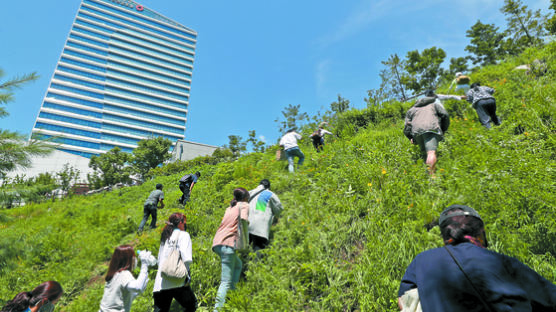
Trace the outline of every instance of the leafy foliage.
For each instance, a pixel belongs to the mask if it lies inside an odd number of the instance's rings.
[[[500,10],[506,17],[507,25],[506,34],[509,38],[509,45],[507,48],[513,56],[521,52],[527,47],[534,46],[542,44],[542,38],[545,34],[544,23],[545,17],[541,14],[540,10],[534,11],[530,10],[519,0],[505,0],[504,5]]]
[[[336,114],[340,114],[344,112],[349,109],[349,107],[350,101],[340,96],[342,95],[338,94],[338,98],[337,101],[331,103],[330,106],[331,110]]]
[[[305,112],[300,111],[301,104],[295,105],[290,104],[282,110],[282,114],[283,120],[279,118],[275,120],[279,126],[279,132],[282,133],[289,129],[302,127],[301,126],[309,120],[308,114]]]
[[[89,163],[89,167],[95,171],[91,174],[88,174],[88,180],[95,188],[99,188],[105,186],[113,185],[117,183],[127,183],[131,182],[130,176],[132,172],[132,168],[128,165],[132,159],[132,155],[121,151],[120,147],[114,147],[114,148],[105,153],[98,156],[92,156]]]
[[[551,8],[554,12],[551,17],[547,19],[546,24],[546,30],[552,35],[556,35],[556,0],[551,0],[550,10]]]
[[[161,137],[157,137],[153,138],[138,141],[138,147],[134,149],[132,153],[133,155],[132,162],[134,171],[144,179],[148,171],[158,166],[171,158],[171,156],[168,152],[172,144],[171,140]]]
[[[493,24],[484,24],[479,20],[466,32],[469,39],[470,37],[470,44],[464,48],[465,50],[472,54],[469,57],[473,64],[477,64],[484,66],[495,64],[500,57],[505,54],[503,49],[504,41],[504,35],[497,31],[500,29]]]
[[[444,62],[446,55],[445,51],[440,48],[435,47],[431,47],[420,52],[417,50],[407,52],[407,60],[405,66],[405,70],[409,74],[402,78],[402,81],[406,88],[412,90],[414,94],[418,94],[428,89],[436,89],[441,73],[442,73],[440,65]]]
[[[30,157],[34,155],[46,155],[52,151],[52,147],[42,141],[32,140],[26,142],[25,136],[15,132],[0,129],[0,179],[5,178],[6,173],[15,169],[19,166],[25,168],[30,165]],[[0,84],[0,105],[6,104],[13,100],[13,90],[21,87],[21,85],[39,78],[36,72],[22,76],[13,78]],[[0,119],[9,115],[4,107],[0,106]],[[0,78],[5,74],[0,69]]]

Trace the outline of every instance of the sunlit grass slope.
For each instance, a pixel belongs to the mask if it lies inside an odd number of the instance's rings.
[[[197,161],[156,170],[156,177],[143,185],[87,197],[80,197],[0,211],[0,301],[11,299],[17,292],[30,289],[42,281],[53,279],[61,282],[67,292],[61,303],[63,311],[97,311],[102,294],[107,263],[115,246],[126,243],[157,253],[163,221],[173,212],[182,211],[176,202],[180,194],[177,183],[181,175],[199,170],[203,174],[185,211],[193,244],[192,286],[198,297],[201,311],[211,311],[219,281],[220,265],[218,256],[211,251],[212,239],[235,187],[254,188],[262,178],[268,178],[286,208],[272,232],[272,243],[259,260],[246,255],[245,277],[236,290],[229,293],[225,311],[398,311],[395,303],[399,281],[408,264],[418,252],[442,245],[437,226],[428,232],[424,225],[433,222],[443,208],[451,204],[466,204],[476,208],[485,219],[491,249],[514,256],[531,266],[549,280],[556,282],[555,162],[556,158],[555,44],[539,51],[532,50],[503,64],[482,69],[471,76],[473,80],[495,88],[499,114],[503,121],[501,126],[488,131],[480,126],[474,111],[467,102],[450,101],[444,104],[452,115],[452,124],[439,150],[439,162],[435,180],[429,177],[416,149],[402,134],[404,114],[411,104],[391,103],[383,107],[349,111],[331,123],[339,138],[329,139],[323,153],[315,153],[306,138],[302,148],[306,155],[306,164],[293,175],[284,170],[285,162],[275,162],[273,152],[246,155],[235,162],[212,165]],[[157,182],[164,184],[167,207],[159,211],[159,228],[137,237],[135,232],[142,215],[142,203]],[[539,77],[512,70],[517,65],[531,62],[536,58],[548,60],[549,73]],[[152,311],[153,269],[147,291],[135,300],[132,311]],[[176,304],[171,311],[181,311]]]

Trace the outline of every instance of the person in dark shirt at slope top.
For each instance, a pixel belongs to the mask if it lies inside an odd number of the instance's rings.
[[[164,194],[162,190],[164,185],[158,183],[156,186],[156,190],[152,191],[147,199],[144,204],[144,215],[138,229],[138,233],[142,232],[144,226],[148,220],[150,214],[152,216],[152,220],[150,226],[151,230],[152,229],[156,228],[157,214],[157,206],[160,201],[160,209],[164,208]]]
[[[556,311],[556,286],[516,259],[485,249],[488,245],[483,222],[479,214],[473,208],[462,205],[451,205],[441,213],[439,221],[441,234],[446,246],[425,251],[417,255],[407,269],[402,279],[398,294],[401,311],[406,300],[405,296],[409,295],[413,289],[417,289],[422,311],[442,311],[459,312],[482,311]]]
[[[196,174],[187,174],[182,177],[179,181],[179,187],[182,193],[182,195],[179,200],[179,204],[185,205],[189,200],[190,202],[190,195],[193,188],[196,183],[197,183],[198,179],[201,175],[202,174],[198,171],[194,173]]]
[[[490,130],[491,127],[490,122],[492,122],[498,126],[501,122],[499,118],[496,114],[496,101],[493,95],[495,91],[494,89],[486,86],[481,86],[479,82],[471,84],[471,88],[466,94],[466,98],[469,103],[472,103],[472,107],[476,110],[479,120],[483,126]]]

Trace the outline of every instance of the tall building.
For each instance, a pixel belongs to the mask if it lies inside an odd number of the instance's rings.
[[[46,93],[32,132],[32,138],[49,138],[58,144],[59,150],[87,157],[100,154],[117,146],[130,153],[141,139],[161,136],[174,142],[185,137],[185,133],[197,32],[188,28],[130,0],[82,0],[77,14]]]

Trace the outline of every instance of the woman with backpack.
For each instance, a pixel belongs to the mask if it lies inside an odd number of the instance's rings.
[[[223,218],[213,240],[212,250],[220,256],[222,269],[221,272],[221,283],[218,289],[214,311],[218,311],[223,306],[225,302],[228,289],[235,289],[235,286],[239,279],[242,269],[242,261],[238,256],[236,251],[237,243],[240,238],[238,232],[239,225],[242,219],[248,222],[249,210],[249,192],[243,188],[236,188],[233,192],[234,199],[231,201],[230,205],[226,210]]]
[[[34,312],[50,312],[54,311],[55,305],[62,295],[63,294],[63,290],[60,284],[55,281],[48,281],[41,284],[31,291],[29,292],[20,292],[0,310],[2,312],[25,312],[29,311]]]
[[[161,243],[158,256],[159,269],[156,276],[153,290],[154,304],[154,312],[168,312],[170,308],[173,298],[184,308],[184,311],[191,312],[196,310],[197,306],[197,299],[189,284],[190,280],[190,266],[192,262],[192,242],[189,234],[186,230],[186,216],[182,213],[173,213],[169,218],[162,232],[160,241]],[[187,270],[185,278],[174,278],[168,277],[162,274],[162,269],[169,258],[174,248],[178,250],[181,261],[185,264]]]
[[[145,290],[148,280],[148,267],[156,264],[154,257],[147,251],[143,251],[138,254],[141,261],[141,269],[137,279],[134,278],[132,272],[137,265],[137,258],[133,247],[129,245],[121,245],[116,248],[112,256],[105,279],[106,282],[102,299],[100,305],[99,312],[115,312],[113,311],[127,312],[131,311],[132,302],[136,296],[140,294]]]

